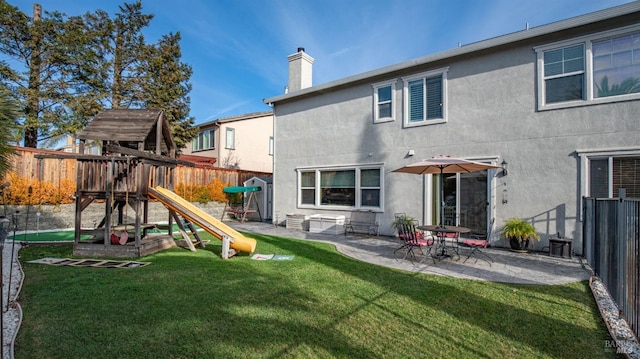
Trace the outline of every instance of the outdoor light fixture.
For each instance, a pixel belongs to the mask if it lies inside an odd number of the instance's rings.
[[[410,157],[415,155],[415,151],[412,149],[410,149],[407,154],[408,157]]]
[[[502,174],[503,176],[507,176],[508,174],[508,165],[507,161],[503,159],[502,163],[501,161],[502,170]]]

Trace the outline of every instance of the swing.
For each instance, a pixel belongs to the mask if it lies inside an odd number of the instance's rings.
[[[223,220],[226,213],[228,213],[233,215],[242,222],[245,222],[247,219],[247,214],[252,214],[257,212],[261,222],[262,220],[262,215],[261,215],[255,192],[263,190],[258,186],[231,186],[223,189],[223,192],[228,194],[241,193],[250,193],[246,202],[246,204],[243,200],[242,206],[237,208],[233,208],[232,204],[228,201],[225,205],[222,216],[221,220]],[[255,209],[252,208],[252,203],[255,203]]]
[[[128,231],[124,231],[119,235],[115,232],[111,234],[110,239],[111,239],[111,243],[115,245],[124,245],[127,243],[128,237]]]

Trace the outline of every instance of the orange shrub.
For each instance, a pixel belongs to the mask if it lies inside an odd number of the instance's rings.
[[[221,179],[214,179],[214,181],[208,184],[209,191],[211,194],[211,199],[217,202],[225,202],[227,201],[227,197],[223,190],[225,187],[229,187],[230,185],[231,184],[224,185]]]
[[[69,204],[75,201],[76,184],[69,180],[63,179],[58,183],[54,183],[47,181],[35,180],[31,180],[25,177],[20,177],[14,172],[8,172],[1,183],[9,182],[11,185],[4,189],[2,200],[4,204],[16,205],[61,204]],[[183,183],[179,183],[174,186],[175,192],[182,197],[191,202],[195,202],[206,203],[211,201],[222,202],[227,202],[229,195],[223,192],[224,188],[233,185],[229,184],[225,185],[221,179],[215,179],[206,186],[196,185],[186,185]],[[230,195],[233,203],[240,201],[235,198],[242,196]]]
[[[206,203],[211,201],[222,202],[227,202],[227,197],[223,190],[223,189],[231,184],[224,185],[221,180],[216,178],[206,186],[196,185],[186,185],[183,183],[179,183],[174,186],[175,193],[187,200],[191,202],[195,202]]]
[[[4,180],[11,184],[3,192],[3,201],[5,204],[18,205],[55,204],[68,204],[74,202],[76,189],[75,183],[65,179],[55,184],[47,181],[33,180],[24,177],[20,177],[14,172],[8,172]]]

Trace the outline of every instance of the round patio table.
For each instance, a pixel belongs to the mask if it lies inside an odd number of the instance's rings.
[[[436,236],[440,245],[441,249],[440,253],[436,253],[436,257],[440,259],[451,256],[446,253],[446,243],[445,241],[446,237],[445,233],[458,233],[458,238],[460,233],[467,233],[471,231],[468,227],[455,226],[425,225],[416,227],[418,230],[427,231],[433,232]]]

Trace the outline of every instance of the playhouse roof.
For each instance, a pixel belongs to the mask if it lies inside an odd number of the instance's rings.
[[[79,140],[92,140],[116,142],[121,146],[138,150],[149,150],[157,152],[158,143],[161,147],[161,152],[170,153],[175,150],[175,144],[172,139],[168,123],[164,118],[162,110],[156,109],[108,109],[100,112],[93,119],[78,135]]]

